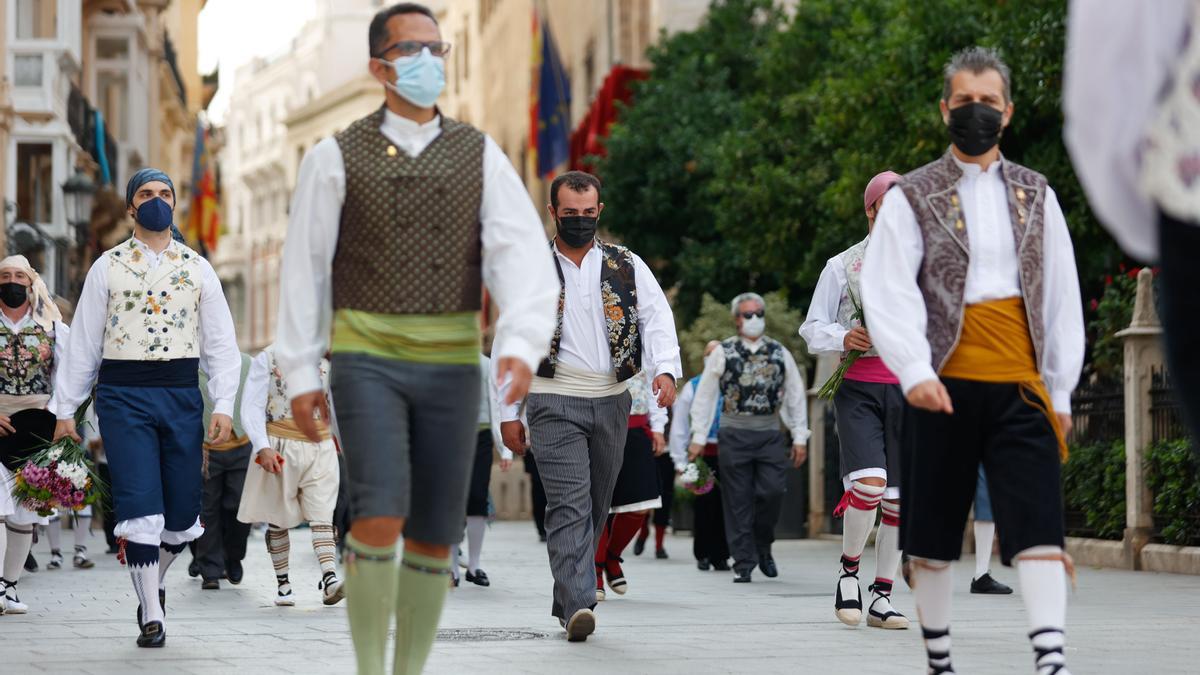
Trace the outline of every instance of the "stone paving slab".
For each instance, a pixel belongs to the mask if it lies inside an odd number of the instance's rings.
[[[482,563],[493,583],[489,589],[466,584],[451,593],[441,622],[443,632],[428,665],[427,673],[518,673],[587,675],[593,673],[923,673],[924,655],[917,628],[900,631],[843,627],[832,615],[832,598],[840,546],[829,540],[782,541],[775,546],[781,577],[734,586],[729,573],[696,571],[688,536],[668,537],[669,560],[627,555],[628,595],[612,596],[598,607],[598,632],[584,644],[569,644],[550,613],[550,577],[545,551],[529,523],[501,522],[489,529]],[[275,608],[273,571],[260,533],[252,535],[243,584],[205,592],[186,573],[186,553],[168,574],[168,647],[142,651],[134,645],[136,603],[126,573],[104,549],[99,533],[91,537],[96,569],[44,571],[22,577],[21,596],[32,606],[29,615],[0,617],[0,673],[351,673],[354,664],[344,606],[324,607],[316,586],[319,574],[306,529],[292,532],[292,578],[297,607]],[[1200,662],[1200,577],[1084,568],[1070,600],[1067,656],[1075,673],[1195,673]],[[967,591],[972,567],[965,562],[956,568],[955,662],[962,673],[1033,673],[1021,597],[972,596]],[[896,608],[915,619],[911,595],[904,587],[896,589]],[[1015,571],[997,568],[995,576],[1015,585]],[[873,552],[864,556],[864,580],[873,572]],[[34,551],[44,567],[49,551],[43,542]]]

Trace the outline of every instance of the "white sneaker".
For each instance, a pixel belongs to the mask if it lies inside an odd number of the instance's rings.
[[[323,592],[323,603],[328,606],[339,603],[345,596],[344,582],[335,575],[327,575],[320,583],[319,586]]]
[[[890,602],[890,593],[880,592],[873,584],[871,588],[872,601],[869,607],[867,622],[868,626],[886,629],[902,630],[909,627],[909,619],[894,609]]]
[[[6,591],[3,597],[0,597],[0,603],[3,607],[0,614],[11,614],[15,615],[22,614],[26,614],[29,608],[28,605],[20,601],[16,594],[15,589],[9,587]]]
[[[838,582],[835,594],[835,613],[838,619],[843,623],[850,626],[856,626],[862,621],[862,597],[857,575],[849,573],[843,573]]]
[[[279,586],[275,603],[276,606],[285,606],[290,607],[295,605],[294,598],[290,584],[283,584]]]

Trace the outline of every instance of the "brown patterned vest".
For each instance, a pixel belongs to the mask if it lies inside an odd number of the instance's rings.
[[[603,256],[601,271],[601,295],[614,374],[618,382],[626,381],[642,370],[642,347],[638,322],[637,294],[633,254],[626,247],[605,243],[597,240],[595,244]],[[560,282],[560,292],[556,328],[551,342],[549,355],[540,365],[537,373],[539,377],[553,378],[557,366],[563,326],[563,315],[565,307],[565,281],[560,263],[556,255],[554,259]]]
[[[924,256],[917,280],[927,308],[927,336],[932,352],[932,366],[939,372],[956,347],[961,332],[967,271],[970,261],[970,249],[965,220],[956,186],[962,172],[949,151],[943,157],[908,174],[898,183],[915,213],[924,244]],[[1003,178],[1006,184],[1010,218],[1017,247],[1021,291],[1027,314],[1026,318],[1039,366],[1042,362],[1044,340],[1043,305],[1043,220],[1047,181],[1043,175],[1007,160],[1003,160]]]
[[[385,115],[383,107],[335,135],[345,166],[345,194],[336,253],[333,261],[332,288],[334,309],[351,309],[388,314],[434,314],[480,310],[481,304],[481,228],[479,217],[483,186],[484,135],[476,129],[442,116],[442,133],[416,158],[397,148],[379,131]]]

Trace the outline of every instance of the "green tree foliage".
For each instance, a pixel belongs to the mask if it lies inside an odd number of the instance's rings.
[[[753,0],[715,0],[707,20],[696,31],[673,36],[649,54],[655,69],[615,128],[601,169],[614,213],[607,225],[660,267],[665,284],[679,284],[679,306],[687,317],[695,315],[704,291],[727,297],[747,287],[761,291],[782,289],[793,306],[804,306],[826,260],[864,236],[866,228],[861,195],[870,176],[887,168],[904,173],[936,159],[949,145],[937,105],[941,93],[943,64],[956,50],[975,44],[998,48],[1012,68],[1015,115],[1000,144],[1007,157],[1045,173],[1058,195],[1075,240],[1082,280],[1100,279],[1121,258],[1089,210],[1062,143],[1061,88],[1066,8],[1062,0],[927,0],[804,0],[790,19]]]
[[[1200,454],[1194,452],[1189,438],[1158,442],[1147,449],[1145,458],[1147,483],[1154,497],[1153,510],[1156,524],[1160,527],[1161,536],[1165,543],[1177,545],[1200,545],[1200,520],[1195,516],[1200,506]]]
[[[1124,441],[1117,440],[1107,443],[1100,442],[1082,445],[1073,445],[1070,449],[1069,459],[1062,469],[1064,501],[1068,514],[1069,529],[1072,513],[1082,514],[1084,521],[1081,531],[1068,531],[1068,535],[1085,536],[1118,540],[1122,538],[1126,520],[1125,483],[1126,474]]]
[[[736,335],[737,331],[731,315],[730,303],[737,294],[731,295],[728,299],[718,300],[709,294],[703,294],[699,314],[689,327],[680,331],[679,338],[685,377],[690,378],[703,372],[703,350],[710,340],[721,340]],[[810,359],[804,342],[799,336],[797,330],[804,317],[799,310],[789,307],[783,294],[779,291],[763,295],[766,306],[765,320],[766,324],[765,335],[776,339],[789,349],[803,374]]]

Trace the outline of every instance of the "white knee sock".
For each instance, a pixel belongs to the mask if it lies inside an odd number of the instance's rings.
[[[46,527],[49,544],[52,551],[61,551],[61,519],[56,517],[49,521]]]
[[[1055,673],[1055,667],[1066,663],[1063,654],[1066,605],[1066,582],[1062,560],[1024,559],[1028,556],[1037,557],[1043,556],[1050,557],[1061,555],[1063,551],[1057,547],[1041,546],[1022,551],[1017,557],[1017,566],[1022,598],[1028,615],[1030,630],[1030,639],[1036,655],[1036,666],[1039,673]]]
[[[7,546],[3,555],[3,578],[11,582],[19,581],[28,554],[32,545],[33,525],[17,525],[10,523],[5,523],[6,532],[0,534],[6,541]]]
[[[949,561],[926,560],[922,563],[914,560],[913,565],[913,592],[927,652],[929,672],[950,672],[951,662],[950,654],[951,642],[949,630],[953,581],[953,572]]]
[[[876,512],[885,491],[884,487],[869,485],[859,482],[853,482],[847,496],[849,504],[844,513],[843,532],[843,566],[847,572],[855,572],[871,531],[875,523]]]
[[[899,531],[900,503],[896,501],[883,501],[882,506],[882,520],[877,533],[876,540],[877,563],[876,574],[876,582],[884,581],[890,583],[894,580],[901,558],[901,553],[899,538]]]
[[[468,553],[468,570],[473,573],[479,570],[480,566],[481,551],[487,524],[487,520],[485,516],[467,516],[467,523]]]
[[[978,579],[989,572],[995,532],[995,523],[991,521],[978,521],[974,521],[974,533],[976,550],[975,557],[975,569],[974,578]]]
[[[165,581],[166,575],[171,565],[175,560],[186,548],[186,543],[174,545],[164,543],[160,545],[158,568],[158,588],[165,591]]]
[[[158,595],[158,591],[160,587],[159,560],[164,551],[156,546],[131,542],[126,542],[126,558],[135,592],[141,607],[143,623],[158,621],[166,623]]]
[[[78,550],[82,548],[86,549],[87,541],[90,534],[91,516],[76,516],[74,524],[73,535],[75,548]]]

